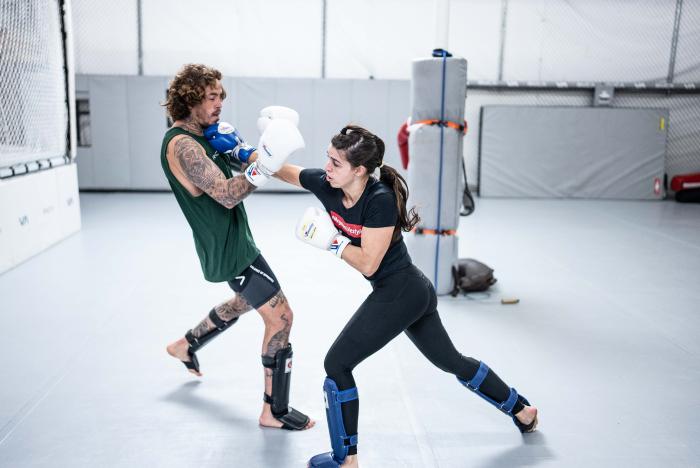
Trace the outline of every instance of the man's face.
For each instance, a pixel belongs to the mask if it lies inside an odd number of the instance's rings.
[[[223,100],[223,89],[220,82],[218,79],[214,86],[206,86],[204,99],[198,104],[191,109],[191,115],[194,121],[204,128],[219,121],[219,117],[221,112]]]

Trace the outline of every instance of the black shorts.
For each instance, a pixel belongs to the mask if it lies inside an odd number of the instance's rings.
[[[227,282],[232,290],[241,295],[252,307],[256,309],[268,302],[274,296],[279,292],[281,288],[276,277],[261,254],[240,274]]]

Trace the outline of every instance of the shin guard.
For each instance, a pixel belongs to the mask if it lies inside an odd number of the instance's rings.
[[[308,416],[288,406],[291,380],[292,360],[293,354],[291,344],[289,344],[285,347],[277,351],[274,357],[262,356],[262,363],[264,367],[272,369],[272,384],[271,395],[264,394],[264,402],[270,404],[272,414],[277,419],[283,423],[283,428],[293,430],[301,430],[308,424],[309,420]]]
[[[189,345],[188,354],[190,358],[190,362],[184,364],[189,368],[193,369],[199,372],[199,362],[195,353],[210,341],[236,322],[239,318],[237,317],[227,322],[218,317],[214,308],[212,309],[208,316],[209,318],[215,326],[214,328],[203,335],[199,337],[195,337],[192,332],[192,330],[188,330],[185,335],[185,337]]]
[[[323,386],[327,420],[331,444],[335,461],[342,464],[348,453],[348,447],[357,445],[358,441],[358,434],[347,435],[343,419],[341,404],[347,402],[358,399],[358,394],[356,386],[340,392],[335,381],[327,376]]]
[[[530,406],[528,400],[517,392],[515,388],[510,388],[510,392],[508,398],[502,402],[497,402],[484,394],[479,390],[490,370],[488,366],[484,363],[480,361],[480,365],[475,375],[472,379],[466,381],[457,377],[458,381],[463,385],[493,405],[501,411],[512,418],[515,424],[521,432],[527,432],[528,427],[524,426],[513,414],[513,410],[517,402]]]
[[[196,337],[192,334],[192,330],[188,331],[185,336],[190,346],[189,350],[191,354],[194,353],[200,349],[210,341],[238,321],[238,316],[227,322],[221,319],[216,313],[215,309],[212,309],[209,313],[208,317],[215,327],[200,337]]]

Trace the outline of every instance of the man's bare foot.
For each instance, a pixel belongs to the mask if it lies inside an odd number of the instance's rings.
[[[271,412],[270,405],[265,403],[263,406],[263,410],[259,419],[259,424],[264,427],[281,428],[283,425],[283,423],[274,417]],[[306,430],[311,428],[315,425],[315,421],[313,419],[309,419],[309,421],[305,427],[301,430]]]
[[[189,354],[188,355],[189,344],[185,338],[183,337],[170,344],[166,348],[167,352],[172,356],[181,361],[186,362],[190,362],[191,360]],[[199,372],[193,369],[187,369],[192,373],[197,376],[201,377],[203,375]]]
[[[528,432],[534,431],[537,425],[537,417],[538,411],[536,407],[532,406],[524,406],[522,410],[514,416],[523,424],[527,426],[534,422],[536,423],[533,426]]]

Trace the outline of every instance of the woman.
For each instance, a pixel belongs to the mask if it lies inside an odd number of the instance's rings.
[[[379,350],[403,331],[425,356],[437,367],[456,376],[459,381],[510,416],[521,432],[532,432],[537,424],[537,411],[525,398],[509,387],[483,363],[460,354],[455,348],[441,322],[437,309],[436,293],[431,283],[411,261],[400,231],[409,231],[420,221],[414,210],[406,211],[408,190],[404,179],[392,168],[382,163],[385,147],[381,139],[364,128],[348,125],[332,138],[325,170],[286,165],[276,174],[280,179],[311,191],[323,204],[325,211],[308,209],[298,227],[297,235],[308,243],[330,250],[364,275],[374,289],[349,321],[327,353],[324,364],[327,375],[324,385],[329,429],[333,451],[313,456],[308,465],[313,467],[357,466],[357,433],[359,404],[352,370],[366,358]],[[379,181],[370,175],[378,168],[381,172]]]

